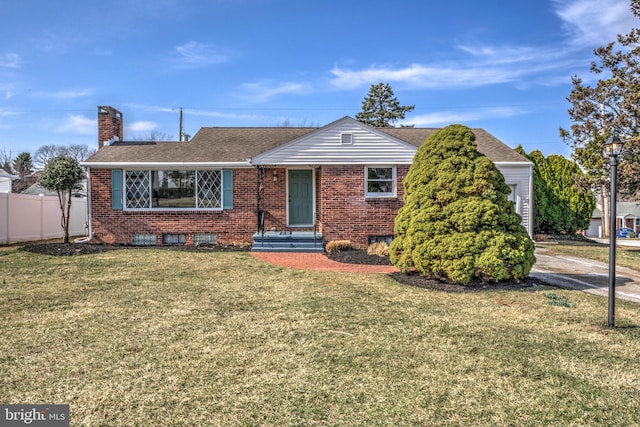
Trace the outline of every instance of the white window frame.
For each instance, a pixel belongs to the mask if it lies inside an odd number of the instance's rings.
[[[506,184],[510,187],[511,191],[511,192],[508,196],[508,200],[514,204],[514,208],[515,212],[521,215],[522,215],[522,213],[521,200],[518,193],[518,185],[516,184]]]
[[[340,138],[342,146],[343,145],[352,145],[353,143],[353,133],[349,132],[342,132]],[[349,137],[347,139],[349,140],[345,141],[345,137]]]
[[[393,198],[397,196],[396,192],[397,184],[397,170],[396,166],[392,165],[368,165],[364,167],[364,184],[365,198],[369,199],[374,198]],[[391,188],[391,192],[368,192],[370,179],[368,173],[370,169],[392,169]],[[375,181],[380,181],[378,180],[372,180]]]
[[[508,200],[514,203],[516,203],[517,199],[517,184],[506,184],[510,187],[511,191],[511,192],[508,197]]]
[[[222,169],[208,169],[204,170],[190,169],[186,171],[195,171],[195,206],[186,208],[166,207],[153,207],[153,184],[151,176],[151,172],[166,171],[170,169],[128,169],[123,171],[123,178],[122,182],[123,188],[123,210],[128,211],[166,212],[187,211],[222,211],[224,204],[223,198],[224,176]],[[219,207],[211,208],[206,208],[200,207],[198,191],[201,172],[214,170],[220,172],[220,196]],[[149,206],[145,207],[134,208],[128,207],[127,196],[127,171],[145,172],[149,175],[148,182],[148,200]]]

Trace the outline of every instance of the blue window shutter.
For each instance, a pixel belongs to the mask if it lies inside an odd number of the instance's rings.
[[[233,209],[233,170],[223,170],[223,209]]]
[[[112,210],[123,210],[123,183],[122,170],[112,170],[112,187],[111,191],[112,201]]]

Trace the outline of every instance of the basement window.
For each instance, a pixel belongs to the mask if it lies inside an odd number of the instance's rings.
[[[197,245],[206,244],[213,244],[217,243],[217,234],[211,233],[197,233],[193,235],[193,244]]]
[[[186,235],[184,234],[163,234],[163,244],[168,245],[184,245],[186,242]]]
[[[131,243],[132,245],[141,246],[155,246],[156,244],[156,235],[154,234],[133,234],[131,238]]]
[[[370,235],[369,238],[369,243],[370,245],[374,243],[383,242],[384,242],[388,245],[390,245],[394,238],[394,236],[384,235],[383,236],[377,235]]]

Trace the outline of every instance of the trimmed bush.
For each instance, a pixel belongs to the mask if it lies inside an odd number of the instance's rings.
[[[334,240],[336,241],[331,241],[326,245],[325,249],[327,253],[350,250],[352,249],[352,245],[350,241],[348,240]]]
[[[521,217],[515,212],[513,203],[508,200],[510,189],[501,173],[489,159],[478,151],[475,142],[475,136],[469,128],[461,125],[451,125],[433,134],[418,150],[403,184],[405,191],[405,204],[399,211],[395,220],[395,237],[390,247],[390,261],[404,273],[414,268],[422,275],[449,280],[465,284],[476,278],[485,281],[519,280],[527,276],[535,261],[533,243],[521,223]]]

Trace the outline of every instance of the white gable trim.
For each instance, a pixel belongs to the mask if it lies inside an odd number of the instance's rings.
[[[298,165],[347,164],[411,164],[418,147],[398,139],[349,117],[345,117],[287,143],[249,159],[253,165],[275,165],[294,166]],[[345,132],[352,134],[352,144],[342,144],[342,136]]]

